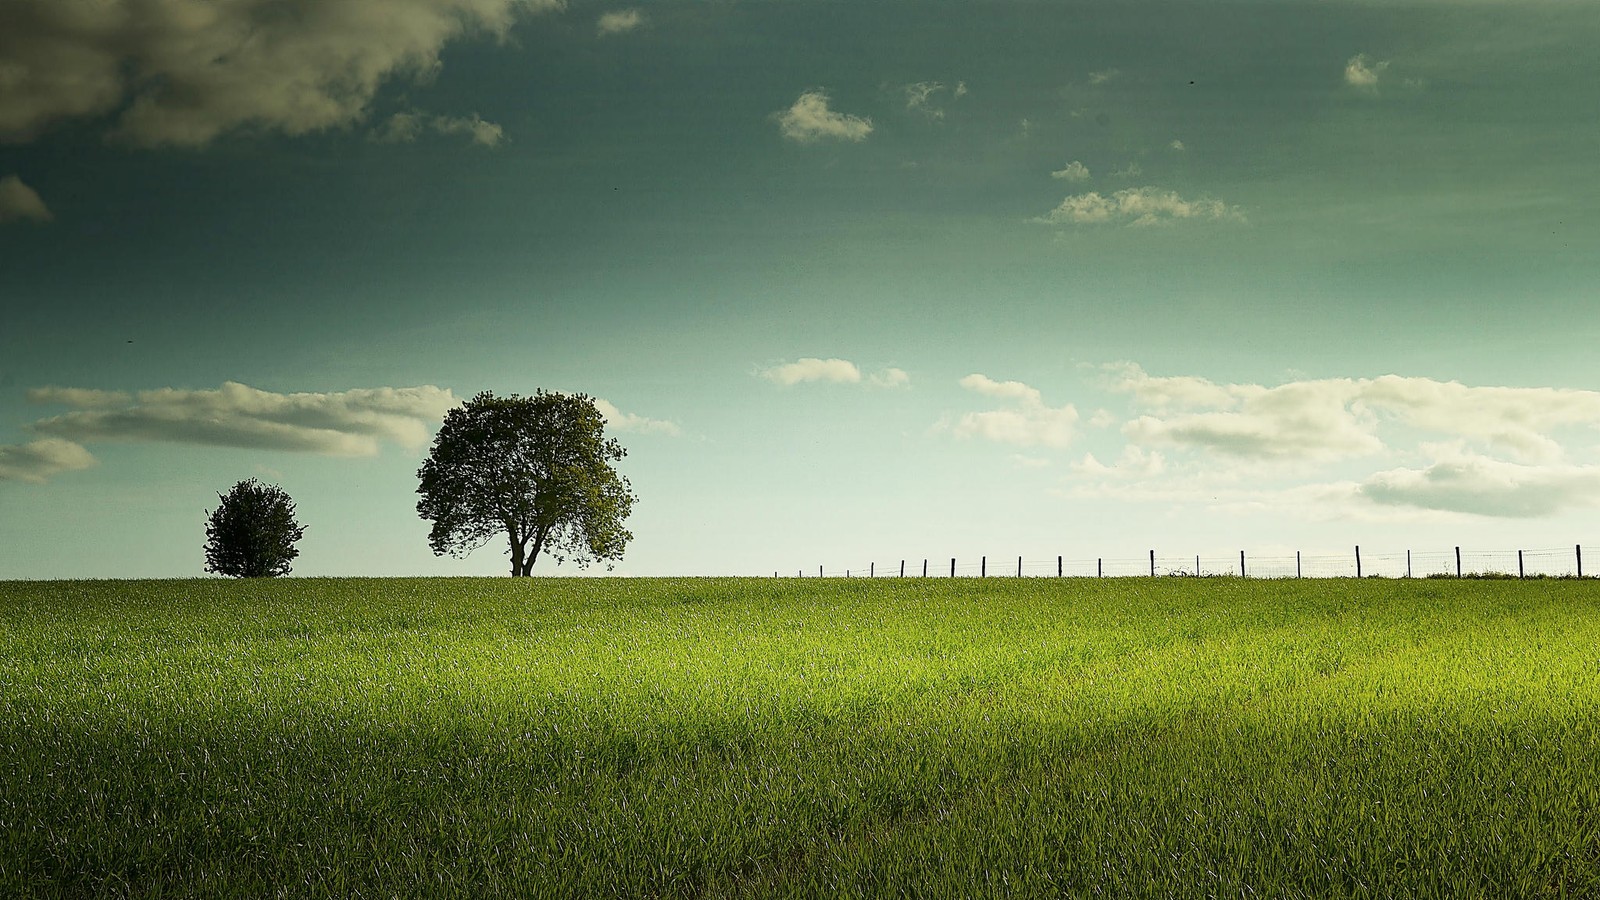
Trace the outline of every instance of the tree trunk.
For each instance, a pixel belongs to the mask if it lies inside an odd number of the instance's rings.
[[[511,577],[528,576],[527,567],[523,565],[525,552],[524,547],[525,540],[519,541],[515,530],[510,530],[509,535],[509,541],[511,560]]]
[[[545,530],[541,527],[536,527],[535,532],[532,536],[532,544],[531,551],[526,554],[526,558],[521,569],[521,575],[527,577],[531,576],[531,571],[541,551],[545,536]]]

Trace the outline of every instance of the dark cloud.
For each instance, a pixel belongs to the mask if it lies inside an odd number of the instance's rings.
[[[519,10],[560,8],[563,0],[338,0],[334,2],[247,0],[219,4],[208,0],[102,0],[93,3],[56,0],[8,0],[0,6],[0,141],[26,142],[61,120],[118,113],[114,134],[134,144],[200,146],[235,128],[251,128],[297,135],[361,121],[381,84],[400,74],[425,76],[439,69],[443,45],[468,33],[504,36]]]

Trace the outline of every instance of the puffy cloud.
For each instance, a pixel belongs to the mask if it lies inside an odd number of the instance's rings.
[[[374,455],[382,439],[413,448],[427,443],[432,429],[458,401],[449,390],[431,387],[357,389],[338,393],[271,393],[229,381],[217,390],[184,390],[168,388],[140,392],[131,397],[123,393],[49,387],[29,391],[31,401],[70,406],[74,410],[33,424],[33,431],[74,442],[143,441],[306,452],[343,456]]]
[[[1244,217],[1239,209],[1216,199],[1186,200],[1174,192],[1151,187],[1140,187],[1117,191],[1109,197],[1093,192],[1067,197],[1052,211],[1034,221],[1045,224],[1117,224],[1144,226],[1170,223],[1183,220],[1224,221],[1243,221]]]
[[[1331,461],[1378,453],[1384,445],[1372,431],[1372,425],[1345,408],[1341,398],[1313,388],[1283,386],[1264,393],[1238,411],[1184,415],[1166,419],[1143,415],[1124,426],[1123,433],[1136,442],[1159,443],[1207,449],[1220,455],[1255,460]]]
[[[988,396],[1020,401],[1026,404],[1038,405],[1042,404],[1042,394],[1036,389],[1024,383],[1016,381],[999,382],[979,373],[973,373],[960,379],[959,384],[964,388]]]
[[[0,224],[14,221],[29,220],[40,222],[47,222],[53,220],[53,215],[36,192],[15,175],[8,175],[0,179]]]
[[[803,92],[790,108],[775,115],[784,138],[801,143],[812,143],[826,138],[860,142],[874,130],[870,119],[836,112],[829,108],[830,98],[826,92],[819,90]]]
[[[1600,505],[1600,466],[1528,466],[1470,454],[1453,454],[1422,469],[1400,468],[1374,474],[1359,486],[1359,495],[1374,503],[1506,518],[1531,518]]]
[[[1184,143],[1181,140],[1175,139],[1169,143],[1169,149],[1176,151],[1184,151],[1186,148]]]
[[[906,109],[919,112],[934,120],[942,120],[946,114],[944,109],[934,104],[933,96],[947,89],[943,83],[935,81],[929,81],[909,84],[903,87],[906,99]],[[959,82],[951,92],[951,99],[959,99],[969,93],[964,82]]]
[[[1124,362],[1103,367],[1113,376],[1110,386],[1113,391],[1131,394],[1140,405],[1162,409],[1174,407],[1187,408],[1228,408],[1237,405],[1238,399],[1236,390],[1196,376],[1151,376],[1136,364]]]
[[[1111,464],[1102,463],[1091,453],[1087,453],[1080,461],[1070,465],[1073,471],[1082,474],[1104,477],[1145,478],[1161,474],[1165,469],[1165,458],[1158,452],[1150,452],[1131,444],[1124,447],[1117,461]]]
[[[503,129],[501,125],[482,119],[476,112],[469,117],[431,116],[421,112],[410,111],[396,113],[389,118],[382,127],[373,131],[371,135],[374,140],[389,143],[409,143],[415,141],[426,130],[445,135],[459,134],[468,136],[473,143],[492,148],[497,146],[504,140]]]
[[[1090,72],[1088,76],[1089,83],[1096,86],[1105,84],[1118,77],[1121,73],[1119,69],[1113,68],[1109,68],[1104,70]]]
[[[93,467],[97,461],[84,447],[71,441],[55,438],[47,438],[18,445],[0,445],[0,481],[13,480],[40,483],[57,474]]]
[[[597,33],[601,36],[605,36],[623,33],[634,30],[642,25],[644,20],[642,12],[634,7],[629,9],[607,12],[600,16],[597,23]]]
[[[675,437],[681,435],[682,431],[679,425],[672,421],[647,418],[631,413],[624,413],[613,404],[603,399],[595,398],[594,403],[610,427],[618,431],[645,434],[656,434]]]
[[[911,378],[904,370],[893,367],[888,367],[870,376],[868,382],[872,385],[877,387],[894,388],[908,386]]]
[[[1144,412],[1122,427],[1129,441],[1116,464],[1105,464],[1089,454],[1071,468],[1086,481],[1072,490],[1077,495],[1202,506],[1223,512],[1295,514],[1313,518],[1395,522],[1445,522],[1469,516],[1532,518],[1600,506],[1600,465],[1565,461],[1564,430],[1600,428],[1600,392],[1546,388],[1475,387],[1453,382],[1390,375],[1368,379],[1301,379],[1277,385],[1221,384],[1193,376],[1152,377],[1132,363],[1109,366],[1109,388],[1129,395]],[[1296,467],[1267,467],[1263,463],[1341,463],[1347,467],[1360,457],[1386,457],[1408,463],[1335,483],[1297,483]],[[1149,446],[1174,447],[1172,466]],[[1523,457],[1520,461],[1489,456],[1484,447]],[[1443,443],[1418,441],[1418,432],[1444,435]]]
[[[813,358],[803,358],[794,362],[781,364],[762,370],[758,374],[770,381],[786,386],[807,382],[859,383],[861,379],[860,369],[852,362],[836,358],[823,359]]]
[[[967,438],[975,437],[1021,447],[1040,446],[1062,448],[1071,445],[1079,416],[1074,406],[1051,407],[1045,404],[1039,391],[1021,382],[1013,381],[997,381],[975,372],[963,378],[958,383],[968,390],[1006,402],[1007,408],[965,413],[954,423],[953,430],[958,437]]]
[[[1371,62],[1364,53],[1359,53],[1348,60],[1344,70],[1344,80],[1346,84],[1359,89],[1373,91],[1377,89],[1381,75],[1389,65],[1389,61]]]
[[[1169,414],[1141,416],[1125,425],[1122,431],[1133,441],[1203,448],[1225,456],[1258,460],[1328,461],[1369,455],[1383,449],[1373,417],[1356,412],[1350,406],[1357,393],[1357,382],[1346,379],[1294,382],[1270,388],[1258,385],[1218,385],[1198,377],[1151,378],[1136,366],[1122,369],[1122,377],[1112,388],[1132,394],[1141,404]],[[1177,412],[1197,408],[1217,411]]]
[[[89,116],[116,115],[115,135],[137,145],[203,146],[224,133],[243,128],[298,135],[361,122],[381,84],[397,76],[427,77],[441,68],[440,51],[449,42],[468,34],[506,35],[520,9],[560,9],[563,0],[355,0],[287,4],[277,0],[98,0],[89,3],[54,0],[10,0],[0,7],[0,141],[25,142],[60,120]]]
[[[853,384],[864,383],[876,387],[893,388],[907,386],[911,380],[904,370],[892,367],[885,368],[864,378],[861,370],[855,363],[842,359],[802,358],[794,362],[785,363],[758,370],[756,374],[772,382],[787,386],[805,382],[823,382]]]
[[[1091,176],[1089,169],[1082,162],[1074,160],[1068,163],[1064,168],[1051,172],[1052,178],[1074,182],[1087,181]]]
[[[1557,388],[1470,387],[1457,382],[1388,375],[1362,382],[1360,397],[1366,404],[1385,411],[1418,428],[1445,434],[1481,439],[1531,460],[1554,460],[1562,456],[1562,446],[1548,433],[1558,428],[1576,425],[1600,426],[1600,392]]]
[[[1531,460],[1560,460],[1564,451],[1552,433],[1564,427],[1600,425],[1600,392],[1549,388],[1474,387],[1426,378],[1387,375],[1372,379],[1297,380],[1276,386],[1219,384],[1193,376],[1153,377],[1132,363],[1109,366],[1112,390],[1132,395],[1138,405],[1152,412],[1125,425],[1124,432],[1132,439],[1204,448],[1237,458],[1327,460],[1366,455],[1383,449],[1376,431],[1385,419],[1446,436],[1478,440]]]

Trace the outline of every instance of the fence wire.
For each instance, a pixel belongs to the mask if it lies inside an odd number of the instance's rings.
[[[1600,556],[1588,553],[1593,547],[1579,544],[1570,547],[1515,550],[1484,550],[1461,548],[1434,550],[1370,551],[1358,548],[1346,553],[1252,556],[1247,552],[1228,556],[1148,554],[1142,557],[1049,557],[907,558],[835,568],[819,566],[788,572],[792,577],[857,577],[880,578],[917,577],[1162,577],[1338,578],[1347,577],[1392,578],[1463,577],[1558,578],[1600,576]],[[774,577],[786,575],[779,569]]]

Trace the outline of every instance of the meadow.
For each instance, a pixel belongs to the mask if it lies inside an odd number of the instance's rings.
[[[0,897],[1600,897],[1600,583],[1586,581],[1169,578],[1043,579],[319,579],[0,583]]]

